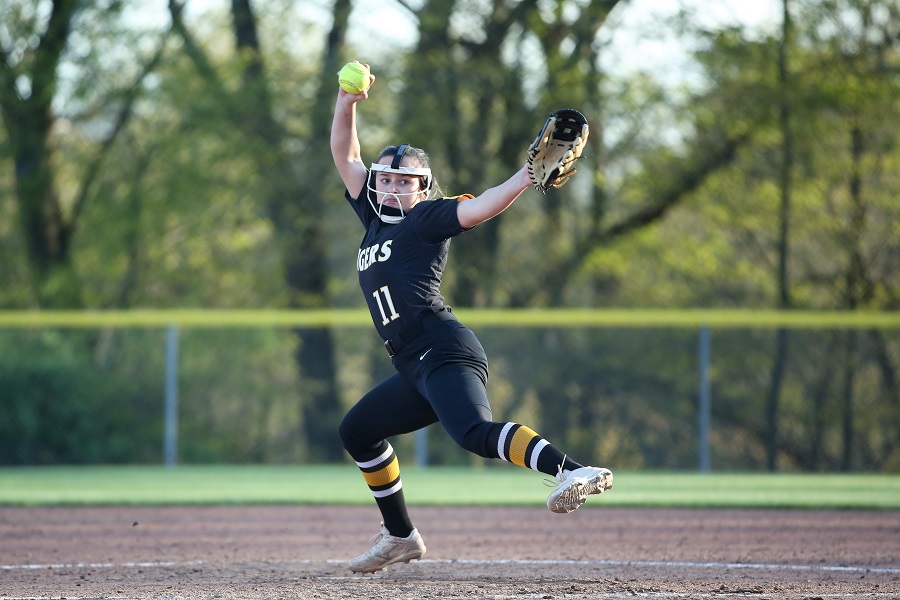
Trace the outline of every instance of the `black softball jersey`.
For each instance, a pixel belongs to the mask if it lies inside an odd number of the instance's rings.
[[[416,323],[425,315],[446,310],[445,301],[439,290],[443,272],[447,262],[450,239],[465,231],[460,224],[457,215],[457,200],[471,196],[445,198],[418,202],[400,222],[393,224],[383,223],[367,199],[368,190],[364,187],[359,198],[355,199],[345,189],[345,196],[367,230],[358,250],[357,265],[359,283],[377,331],[384,340],[389,340]]]

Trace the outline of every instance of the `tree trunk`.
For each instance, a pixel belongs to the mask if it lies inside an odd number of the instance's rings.
[[[244,94],[251,111],[244,126],[248,135],[257,137],[267,150],[258,157],[258,167],[269,187],[266,204],[276,233],[285,266],[286,281],[291,291],[290,308],[327,308],[326,240],[322,228],[325,212],[325,202],[318,190],[311,186],[320,180],[311,174],[324,172],[330,165],[323,165],[325,152],[306,152],[299,161],[307,167],[306,173],[298,173],[291,158],[285,150],[287,135],[274,116],[256,26],[256,19],[248,0],[232,0],[232,10],[236,42],[240,56],[251,56],[244,72]],[[311,460],[330,462],[341,460],[344,454],[336,431],[341,415],[332,333],[326,328],[296,330],[300,341],[295,355],[303,386],[304,435]],[[349,0],[339,0],[334,7],[335,18],[323,73],[337,72],[334,66],[336,50],[342,42],[350,10]],[[313,111],[320,126],[314,130],[306,146],[310,148],[328,148],[328,119],[324,118],[329,108],[324,94],[320,90]],[[320,85],[324,89],[326,79],[323,75]]]
[[[793,151],[793,135],[791,127],[791,110],[789,90],[790,79],[787,60],[791,39],[791,22],[789,8],[789,0],[783,0],[783,25],[779,56],[780,106],[780,123],[782,134],[782,159],[780,169],[780,180],[781,202],[779,219],[780,225],[778,248],[778,280],[779,308],[788,310],[791,306],[790,283],[788,269],[792,183]],[[778,409],[788,355],[789,331],[785,328],[778,328],[776,345],[765,412],[767,469],[771,471],[777,470],[778,438]]]
[[[0,83],[3,87],[2,111],[15,167],[15,189],[21,226],[25,240],[33,294],[38,306],[46,308],[81,308],[81,288],[70,261],[71,224],[65,222],[55,186],[50,135],[54,122],[52,104],[57,90],[59,61],[67,45],[73,19],[79,4],[76,0],[65,0],[54,3],[47,27],[28,62],[29,72],[19,73],[12,65],[5,53],[0,56]],[[30,95],[7,92],[15,89],[16,79],[22,76],[30,81]]]

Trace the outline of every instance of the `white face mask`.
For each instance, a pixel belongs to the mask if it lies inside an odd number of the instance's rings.
[[[401,196],[407,196],[422,195],[427,198],[433,184],[433,180],[430,168],[421,168],[393,166],[400,161],[396,158],[390,166],[374,162],[371,166],[371,174],[367,183],[367,196],[370,204],[378,216],[383,222],[392,224],[400,222],[406,216],[402,207]],[[380,172],[390,173],[423,178],[425,186],[413,192],[399,193],[378,191],[373,183],[376,174]],[[396,197],[399,207],[385,206],[384,202],[376,202],[377,194]]]

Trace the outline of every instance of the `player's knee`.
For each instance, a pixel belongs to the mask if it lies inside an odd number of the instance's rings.
[[[353,418],[348,414],[342,420],[338,428],[338,432],[344,448],[351,455],[364,449],[366,445],[362,440],[360,436],[363,430],[356,426]]]
[[[491,453],[488,442],[489,433],[491,428],[491,423],[481,423],[471,428],[460,438],[455,440],[460,447],[469,452],[485,458],[496,458],[496,452]]]

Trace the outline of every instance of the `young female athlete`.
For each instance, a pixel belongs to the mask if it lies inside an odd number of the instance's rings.
[[[513,422],[494,422],[487,395],[488,361],[478,338],[453,316],[439,289],[451,239],[506,210],[531,183],[525,167],[481,195],[440,198],[425,151],[403,144],[386,148],[368,170],[362,160],[356,125],[356,104],[368,97],[368,91],[354,96],[341,89],[338,93],[331,133],[331,148],[335,164],[346,188],[345,196],[366,229],[357,257],[358,279],[377,330],[397,372],[365,395],[345,416],[339,428],[343,445],[360,469],[384,519],[371,550],[349,562],[352,572],[375,573],[394,563],[422,558],[427,548],[407,513],[396,454],[386,438],[415,431],[439,421],[459,446],[485,458],[497,458],[556,477],[558,484],[546,502],[551,511],[564,514],[580,507],[587,495],[600,493],[612,487],[613,474],[607,469],[584,466],[572,460],[529,428]]]

